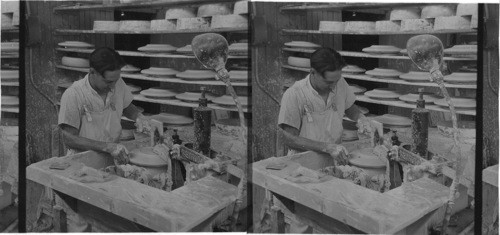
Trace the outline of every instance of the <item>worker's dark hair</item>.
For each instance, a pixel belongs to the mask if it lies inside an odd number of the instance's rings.
[[[319,49],[312,53],[310,59],[311,67],[323,76],[326,71],[336,71],[340,70],[347,65],[346,63],[339,53],[331,48],[323,47]]]
[[[96,70],[100,75],[104,76],[105,71],[114,71],[119,70],[126,65],[125,61],[123,59],[115,50],[108,47],[101,47],[96,49],[90,54],[89,61],[90,67]]]

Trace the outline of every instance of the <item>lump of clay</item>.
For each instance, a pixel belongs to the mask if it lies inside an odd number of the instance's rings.
[[[428,31],[433,29],[433,26],[429,20],[425,19],[406,19],[408,20],[403,20],[401,24],[401,31]]]
[[[470,29],[471,27],[471,23],[470,18],[458,16],[452,16],[450,17],[438,17],[435,19],[434,26],[434,30],[455,29]]]
[[[453,16],[455,15],[456,5],[454,4],[444,4],[442,5],[434,5],[426,6],[422,8],[421,17],[419,17],[423,19],[440,17],[447,16]]]
[[[420,8],[416,7],[410,8],[412,7],[408,8],[395,8],[391,11],[390,16],[390,20],[392,21],[408,19],[419,19],[420,17]]]

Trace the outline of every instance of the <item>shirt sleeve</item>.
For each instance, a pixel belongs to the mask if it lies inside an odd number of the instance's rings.
[[[297,89],[290,88],[285,91],[282,98],[280,110],[278,118],[278,126],[285,124],[300,130],[302,117],[304,112],[300,106]]]
[[[340,82],[341,82],[342,86],[344,86],[344,90],[346,91],[345,108],[345,110],[346,110],[352,106],[355,102],[356,101],[356,97],[354,93],[347,82],[346,82],[344,78],[342,78]]]
[[[78,102],[77,95],[75,89],[68,88],[63,94],[61,100],[61,104],[59,113],[58,118],[58,125],[65,124],[73,127],[79,129],[81,122],[81,115],[82,111],[80,106]]]
[[[123,90],[123,104],[124,104],[123,108],[127,108],[132,102],[134,97],[130,90],[130,89],[123,80],[121,77],[117,83],[117,85],[118,85],[122,86],[119,88]]]

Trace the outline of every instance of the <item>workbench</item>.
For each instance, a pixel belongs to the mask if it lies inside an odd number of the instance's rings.
[[[26,177],[29,185],[34,183],[45,186],[57,193],[62,194],[76,200],[78,205],[91,205],[103,211],[111,213],[128,221],[132,221],[154,231],[173,232],[200,231],[211,231],[211,225],[219,213],[230,211],[236,199],[237,187],[212,176],[208,176],[185,185],[170,192],[163,191],[125,178],[115,177],[110,181],[99,183],[82,183],[71,178],[72,174],[85,166],[99,169],[113,164],[112,159],[109,155],[91,151],[87,151],[71,156],[52,158],[32,164],[26,168]],[[62,161],[70,163],[70,167],[64,170],[48,169],[52,163]],[[147,144],[147,139],[140,141],[131,141],[125,145],[130,150]],[[30,201],[31,197],[27,197],[27,206],[37,206],[38,202]],[[32,218],[32,214],[27,216]]]

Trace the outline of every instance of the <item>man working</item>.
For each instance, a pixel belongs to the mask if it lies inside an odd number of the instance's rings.
[[[62,97],[58,123],[63,133],[64,142],[69,149],[68,154],[73,154],[79,151],[91,150],[108,153],[121,162],[127,162],[128,158],[128,150],[122,145],[118,144],[121,132],[121,118],[122,114],[128,118],[135,120],[140,124],[147,123],[147,118],[132,104],[133,96],[120,75],[121,69],[126,64],[118,53],[112,49],[104,47],[96,49],[92,52],[89,59],[90,67],[89,73],[82,79],[76,82],[64,92]]]

